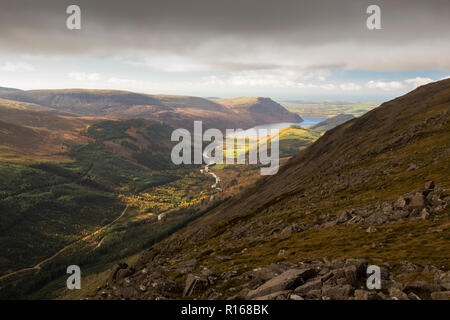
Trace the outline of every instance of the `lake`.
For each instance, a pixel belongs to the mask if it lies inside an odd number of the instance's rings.
[[[298,125],[304,128],[314,125],[318,123],[327,119],[328,118],[318,117],[303,117],[301,118],[305,121],[299,123],[285,122],[267,124],[256,126],[250,129],[246,130],[239,134],[236,134],[236,136],[244,136],[248,135],[249,130],[256,129],[254,130],[261,129],[278,129],[280,130],[287,127],[294,125]]]

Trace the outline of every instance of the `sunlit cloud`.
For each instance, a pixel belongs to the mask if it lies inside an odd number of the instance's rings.
[[[12,62],[8,61],[1,65],[0,67],[0,71],[7,72],[28,72],[35,71],[35,68],[31,65],[27,63],[23,62]]]
[[[341,84],[340,86],[339,86],[341,90],[346,91],[357,91],[361,89],[363,87],[359,85],[352,82],[348,83]]]
[[[392,81],[388,82],[382,81],[378,81],[370,80],[366,85],[368,88],[373,89],[380,89],[384,91],[390,91],[402,89],[404,88],[404,84],[402,82],[398,81]]]
[[[94,73],[76,72],[69,72],[68,75],[68,77],[77,81],[98,81],[101,79],[101,75],[98,73]]]
[[[414,87],[415,88],[429,83],[434,81],[434,80],[430,78],[420,77],[415,77],[417,78],[413,78],[405,80],[405,83],[410,84],[412,84]]]

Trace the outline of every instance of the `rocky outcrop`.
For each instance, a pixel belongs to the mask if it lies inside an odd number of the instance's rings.
[[[201,292],[205,290],[208,286],[209,284],[208,279],[205,275],[199,274],[189,274],[186,279],[186,283],[185,288],[183,294],[183,296],[189,296],[196,295]]]
[[[379,260],[377,264],[381,270],[381,289],[370,289],[366,286],[368,261],[364,259],[353,259],[331,260],[325,257],[321,259],[300,261],[296,264],[272,264],[263,268],[259,268],[241,273],[237,272],[227,272],[218,274],[204,267],[200,273],[188,273],[184,279],[184,290],[178,283],[163,275],[171,271],[157,264],[150,266],[138,271],[124,265],[114,268],[117,276],[121,270],[126,277],[116,276],[113,281],[116,285],[105,286],[98,289],[97,299],[164,299],[176,297],[211,299],[224,299],[221,288],[232,280],[243,283],[237,287],[230,287],[227,292],[237,292],[226,299],[255,300],[318,300],[415,300],[430,299],[441,300],[450,299],[450,272],[445,272],[431,265],[420,265],[405,261],[392,265]],[[434,273],[434,281],[429,282],[423,280],[405,281],[409,274],[419,278],[422,273],[424,278],[429,278],[429,273]]]
[[[374,300],[381,299],[404,300],[433,299],[447,299],[450,288],[450,273],[432,266],[415,264],[405,260],[394,266],[381,262],[382,290],[369,290],[365,285],[368,261],[364,259],[330,260],[326,258],[313,261],[300,261],[296,264],[273,264],[241,273],[238,269],[217,273],[200,265],[197,259],[180,260],[174,267],[166,267],[171,252],[165,254],[152,249],[143,253],[133,265],[119,264],[114,267],[105,286],[100,288],[97,298],[104,299],[118,298],[123,299],[161,299],[179,297],[210,299],[225,298],[219,289],[231,281],[242,283],[239,287],[228,288],[229,293],[236,292],[229,299],[245,299],[272,300],[289,299]],[[269,236],[287,238],[310,229],[325,228],[330,226],[362,224],[368,225],[366,233],[378,233],[377,226],[402,219],[415,220],[423,220],[425,211],[428,219],[439,219],[438,213],[447,208],[449,199],[449,189],[442,188],[429,181],[423,190],[415,190],[392,201],[379,203],[375,206],[342,211],[333,216],[319,216],[309,225],[303,225],[283,223],[271,232]],[[401,282],[395,280],[403,275],[434,273],[434,283],[421,280]],[[217,255],[215,259],[218,263],[231,262],[233,257]],[[165,274],[175,272],[183,276],[181,284]],[[372,248],[384,247],[382,243],[373,242]],[[278,256],[286,255],[286,250],[280,250]],[[398,270],[399,274],[393,275],[393,269]]]
[[[365,230],[369,233],[377,232],[376,225],[381,225],[390,222],[407,219],[410,220],[431,220],[435,219],[436,215],[444,211],[448,207],[450,200],[450,189],[439,187],[435,187],[434,181],[430,181],[425,184],[425,189],[411,191],[410,193],[400,196],[396,201],[380,202],[371,206],[340,211],[334,216],[318,216],[311,226],[303,228],[302,231],[312,227],[319,228],[328,227],[343,224],[349,225],[356,224],[365,224],[370,226]]]
[[[291,269],[284,272],[280,275],[268,281],[254,290],[249,292],[246,297],[250,299],[252,298],[264,296],[276,292],[280,292],[285,290],[289,290],[294,288],[308,279],[315,275],[316,272],[314,268],[310,268],[306,269]]]

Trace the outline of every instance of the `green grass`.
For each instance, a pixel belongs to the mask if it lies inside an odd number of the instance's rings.
[[[8,270],[13,270],[28,267],[49,256],[67,244],[77,239],[87,232],[94,230],[103,223],[110,221],[119,214],[123,206],[119,204],[114,194],[100,190],[76,184],[72,177],[62,176],[39,169],[23,166],[0,163],[0,176],[10,178],[3,182],[9,182],[8,187],[0,200],[0,227],[1,233],[0,240],[3,244],[0,254],[0,272],[4,273]]]
[[[349,114],[353,114],[356,118],[371,110],[378,106],[381,103],[377,102],[349,102],[329,101],[331,102],[323,101],[282,101],[278,102],[289,111],[299,114],[300,116],[311,117],[332,117],[342,113]]]

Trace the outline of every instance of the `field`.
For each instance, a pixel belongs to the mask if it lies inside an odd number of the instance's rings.
[[[279,101],[280,104],[290,111],[306,117],[331,117],[335,116],[339,114],[351,114],[358,117],[371,110],[378,106],[381,103],[377,102],[349,102],[331,101],[327,102],[321,101]]]

